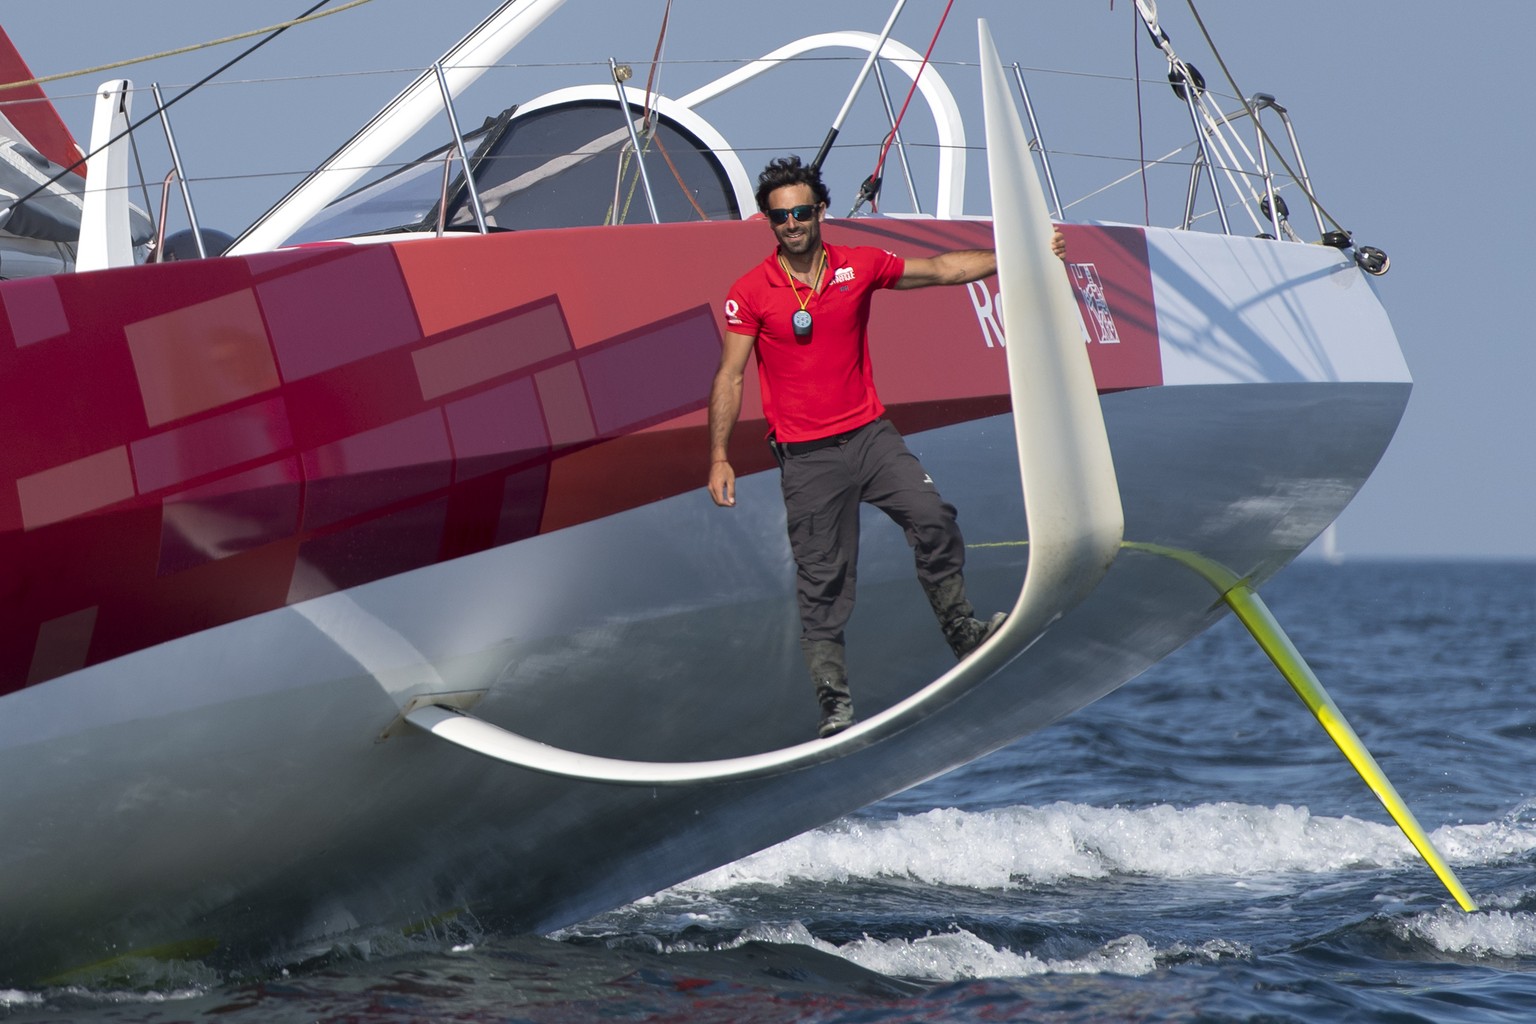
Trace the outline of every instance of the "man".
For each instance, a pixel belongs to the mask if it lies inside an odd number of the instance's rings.
[[[749,355],[756,349],[763,405],[781,470],[791,549],[797,565],[797,595],[802,625],[801,648],[821,706],[819,736],[830,737],[855,721],[844,659],[844,629],[854,607],[860,501],[873,503],[902,527],[914,552],[919,579],[956,659],[967,657],[1003,624],[1004,612],[982,623],[967,600],[963,576],[965,550],[954,507],[943,500],[926,472],[887,420],[873,384],[867,328],[873,291],[963,284],[992,275],[997,268],[993,250],[958,251],[907,260],[878,248],[824,245],[820,229],[830,197],[818,171],[793,156],[772,161],[760,176],[756,197],[777,238],[775,252],[734,284],[725,303],[726,330],[709,406],[711,453],[709,492],[717,506],[735,505],[735,475],[728,458],[728,442],[740,411],[743,377]],[[1066,244],[1058,231],[1050,244],[1062,257]]]

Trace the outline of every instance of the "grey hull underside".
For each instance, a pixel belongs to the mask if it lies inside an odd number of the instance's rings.
[[[0,732],[0,820],[36,823],[0,860],[0,960],[16,980],[173,941],[229,961],[267,955],[352,929],[406,924],[461,909],[497,926],[544,931],[629,901],[843,815],[1019,739],[1104,696],[1213,623],[1222,613],[1212,586],[1172,559],[1124,549],[1101,586],[1005,672],[891,740],[822,766],[763,780],[653,790],[567,781],[492,762],[410,729],[379,741],[411,694],[484,690],[475,714],[553,745],[613,757],[666,761],[723,758],[801,743],[814,731],[816,708],[799,659],[791,571],[775,472],[742,479],[737,509],[719,510],[700,492],[209,631],[12,695]],[[1124,504],[1127,540],[1195,551],[1257,581],[1277,572],[1331,522],[1374,468],[1402,415],[1409,384],[1289,384],[1152,387],[1102,398]],[[972,598],[983,612],[1012,606],[1028,555],[1010,417],[996,417],[914,435],[908,441],[962,517]],[[900,529],[866,509],[857,609],[848,637],[855,701],[864,716],[897,702],[953,664],[923,600]]]

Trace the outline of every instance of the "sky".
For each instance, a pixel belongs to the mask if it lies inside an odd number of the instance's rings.
[[[1411,0],[1391,5],[1314,0],[1269,4],[1194,2],[1243,93],[1270,92],[1291,112],[1316,192],[1328,211],[1362,243],[1385,249],[1393,265],[1376,283],[1416,382],[1405,418],[1378,470],[1337,523],[1336,541],[1344,557],[1536,558],[1536,342],[1518,303],[1530,292],[1535,211],[1520,173],[1536,154],[1524,77],[1536,16],[1531,0],[1486,0],[1454,6]],[[372,0],[360,7],[288,32],[171,111],[202,223],[237,233],[429,63],[494,7],[491,0]],[[976,44],[975,16],[988,18],[1004,60],[1024,67],[1065,202],[1084,196],[1136,166],[1081,156],[1109,152],[1136,154],[1139,129],[1147,156],[1160,156],[1189,137],[1188,123],[1162,78],[1167,66],[1132,22],[1132,0],[959,0],[933,54],[965,110],[975,94]],[[101,0],[0,0],[0,21],[38,76],[72,71],[219,38],[294,18],[314,0],[163,0],[131,5]],[[714,60],[755,57],[799,35],[835,29],[880,30],[892,8],[889,0],[779,0],[775,4],[673,0],[666,56],[695,63],[668,65],[659,88],[674,97],[726,70]],[[511,58],[525,66],[494,72],[457,106],[465,125],[553,87],[603,80],[598,68],[547,65],[615,57],[644,79],[666,0],[623,0],[635,23],[591,13],[620,7],[573,0]],[[844,59],[773,83],[776,103],[730,95],[702,112],[740,149],[751,149],[769,121],[815,152],[858,69]],[[79,141],[90,137],[90,89],[111,76],[160,83],[169,98],[249,45],[246,41],[45,86]],[[1161,21],[1176,47],[1221,92],[1222,73],[1186,0],[1162,0]],[[847,130],[826,166],[837,213],[873,164],[871,142]],[[1111,190],[1067,215],[1140,223],[1145,215],[1139,179]],[[935,0],[914,0],[903,11],[894,35],[919,51],[925,49],[944,6]],[[1182,209],[1183,170],[1153,181],[1151,222],[1172,224]],[[966,211],[986,213],[986,187],[972,160]],[[880,116],[872,87],[856,103],[849,126]],[[1294,192],[1291,219],[1315,236]],[[887,174],[888,204],[905,191],[896,173]],[[170,164],[149,154],[146,174],[157,179]],[[903,130],[920,146],[925,127],[916,116]],[[934,176],[917,154],[919,190]],[[1131,79],[1138,56],[1142,89]]]

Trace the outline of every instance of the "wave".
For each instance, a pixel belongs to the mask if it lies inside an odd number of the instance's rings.
[[[736,948],[751,942],[807,946],[886,976],[935,982],[969,981],[992,978],[1015,978],[1047,974],[1110,974],[1142,976],[1171,961],[1211,960],[1251,954],[1246,947],[1216,939],[1194,949],[1182,946],[1159,952],[1142,935],[1128,934],[1072,958],[1045,958],[993,945],[961,927],[912,939],[878,939],[868,936],[840,945],[815,937],[803,923],[796,921],[786,924],[760,924],[750,927],[729,942],[707,946],[681,943],[665,947],[667,953],[714,951]]]
[[[992,945],[963,928],[910,940],[863,938],[839,945],[814,937],[799,921],[784,925],[761,924],[745,930],[737,940],[713,949],[732,948],[751,942],[810,946],[886,976],[945,982],[986,978],[1019,977],[1049,973],[1112,973],[1136,976],[1148,973],[1156,967],[1156,954],[1141,936],[1125,936],[1075,960],[1047,960]]]
[[[98,1012],[112,1013],[118,1010],[186,1002],[207,996],[213,989],[213,985],[158,990],[152,987],[160,978],[153,968],[145,967],[139,975],[123,980],[136,987],[129,988],[105,985],[76,984],[45,990],[0,990],[0,1020],[7,1019],[11,1013],[42,1010],[50,1015],[49,1019],[64,1021],[76,1019],[75,1014],[88,1014],[94,1019]]]
[[[1244,878],[1281,873],[1325,873],[1351,869],[1393,868],[1415,862],[1418,856],[1396,826],[1345,817],[1320,817],[1297,805],[1266,807],[1224,802],[1187,807],[1103,808],[1061,802],[1041,807],[1016,807],[974,812],[944,808],[884,821],[848,819],[805,834],[675,886],[669,893],[718,892],[744,886],[782,886],[805,881],[839,883],[857,879],[908,878],[925,883],[986,890],[1124,875],[1163,878],[1230,876]],[[1536,822],[1521,814],[1494,823],[1444,826],[1431,834],[1438,847],[1452,864],[1486,864],[1536,851]]]
[[[1416,915],[1394,924],[1403,939],[1424,941],[1445,953],[1471,955],[1477,957],[1523,958],[1536,957],[1536,913],[1488,908],[1471,915],[1447,908],[1441,908],[1433,912]]]

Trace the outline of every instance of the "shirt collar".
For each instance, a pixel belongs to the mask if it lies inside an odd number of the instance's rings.
[[[779,261],[779,249],[777,243],[762,264],[768,272],[768,281],[772,287],[789,287],[789,281]],[[846,247],[832,245],[823,241],[823,247],[827,255],[827,269],[829,274],[838,268],[849,265],[846,255]]]

